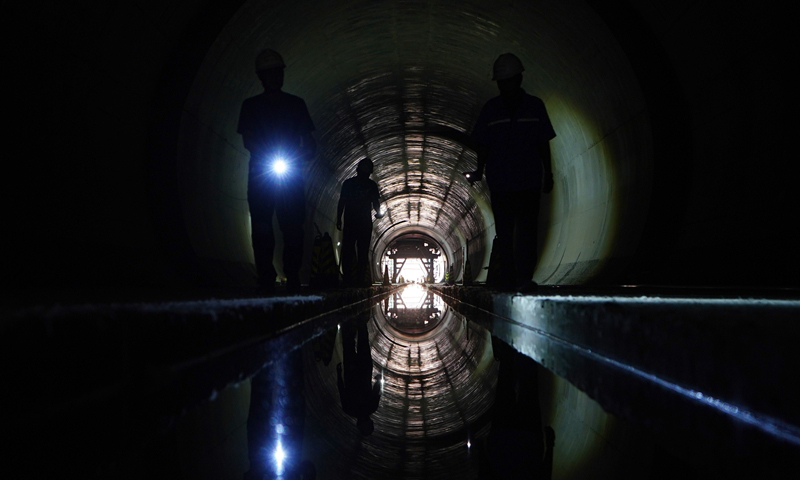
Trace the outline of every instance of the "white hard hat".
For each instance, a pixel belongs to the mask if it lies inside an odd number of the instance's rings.
[[[269,69],[278,68],[285,68],[285,64],[280,54],[271,49],[265,49],[259,53],[256,59],[255,66],[256,72],[258,72]]]
[[[524,68],[519,58],[511,53],[506,53],[499,56],[495,62],[493,68],[493,81],[507,79],[523,72]]]

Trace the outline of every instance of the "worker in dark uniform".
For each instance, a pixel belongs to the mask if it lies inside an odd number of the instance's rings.
[[[501,94],[485,103],[470,137],[477,151],[477,170],[464,173],[471,184],[482,179],[484,168],[491,195],[491,202],[497,236],[494,248],[507,259],[500,263],[504,271],[497,274],[502,289],[530,290],[536,287],[533,277],[537,259],[537,224],[541,190],[548,194],[553,187],[549,141],[556,136],[542,100],[525,92],[521,87],[523,67],[521,61],[512,53],[501,54],[494,64],[493,75]],[[505,252],[513,252],[513,260]]]
[[[311,134],[314,126],[305,103],[302,99],[282,91],[285,64],[278,52],[268,49],[261,52],[256,59],[256,72],[264,88],[264,93],[245,100],[242,104],[237,132],[242,135],[245,147],[250,153],[248,184],[248,200],[251,218],[252,240],[259,285],[266,290],[274,290],[276,275],[273,260],[275,241],[271,218],[275,212],[284,237],[283,267],[287,280],[287,288],[295,292],[300,286],[299,270],[302,262],[304,239],[303,224],[305,217],[305,208],[303,168],[316,152],[316,145]]]
[[[343,269],[344,281],[346,286],[369,286],[369,248],[372,232],[372,209],[376,211],[376,218],[381,218],[383,214],[380,209],[380,202],[378,184],[369,178],[374,168],[373,162],[367,157],[358,163],[356,176],[345,180],[342,185],[337,210],[337,229],[343,230],[341,261]],[[344,230],[342,226],[342,213],[345,213]]]
[[[374,385],[372,379],[373,364],[367,326],[369,313],[361,315],[356,321],[358,325],[356,329],[348,323],[342,326],[342,335],[344,376],[342,372],[342,363],[337,364],[337,383],[342,409],[357,420],[357,427],[362,435],[370,435],[374,430],[374,424],[370,415],[376,411],[379,405],[381,393],[381,374],[376,375]],[[355,340],[356,332],[358,339],[357,346]]]

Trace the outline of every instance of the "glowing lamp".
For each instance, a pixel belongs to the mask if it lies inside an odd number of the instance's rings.
[[[288,165],[286,161],[282,158],[276,158],[272,164],[272,168],[273,172],[279,175],[282,175],[286,173],[288,169]]]

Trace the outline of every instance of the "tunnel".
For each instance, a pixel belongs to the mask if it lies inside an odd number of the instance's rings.
[[[476,154],[468,145],[442,133],[445,127],[469,135],[484,103],[499,93],[490,75],[497,55],[513,51],[525,66],[523,89],[543,100],[557,135],[551,142],[555,188],[541,202],[535,281],[549,291],[577,297],[633,284],[670,297],[682,292],[720,292],[730,297],[797,297],[797,190],[789,170],[795,151],[789,102],[790,16],[782,5],[752,5],[694,0],[664,4],[635,0],[448,1],[265,1],[191,0],[169,3],[140,0],[129,2],[46,2],[12,5],[4,19],[10,87],[8,144],[22,147],[7,157],[3,307],[9,345],[18,333],[24,345],[52,346],[53,319],[93,319],[89,330],[140,317],[146,329],[169,315],[221,319],[249,319],[255,271],[246,190],[249,155],[236,131],[242,100],[262,92],[253,64],[260,49],[275,48],[286,61],[284,90],[306,100],[319,150],[307,166],[303,283],[310,282],[314,237],[327,231],[337,246],[336,205],[342,181],[353,176],[359,159],[372,158],[386,216],[375,221],[370,249],[372,278],[378,282],[394,245],[411,240],[431,241],[462,283],[467,259],[476,283],[485,281],[495,232],[489,189],[483,181],[471,186],[461,173],[475,168]],[[466,419],[484,429],[497,375],[488,330],[464,319],[460,303],[517,319],[513,300],[452,291],[434,332],[418,337],[418,354],[435,367],[425,381],[448,383],[446,372],[458,371],[463,385],[437,385],[435,392],[458,391],[465,399],[437,398],[428,405],[452,422],[430,427],[438,442],[420,458],[458,459]],[[627,474],[633,477],[684,454],[643,454],[650,437],[581,378],[576,380],[545,364],[535,368],[551,423],[572,432],[591,430],[595,451],[642,454]],[[202,416],[241,420],[254,369],[194,395],[170,435],[185,443]],[[349,295],[325,292],[279,313],[264,307],[283,329],[306,318],[290,308],[321,315],[354,300]],[[374,305],[368,333],[388,369],[393,342],[407,345],[410,338]],[[398,367],[386,377],[391,401],[378,420],[383,431],[399,428],[404,395],[422,384],[402,383],[409,374]],[[95,365],[68,375],[110,376],[100,365],[117,354],[90,342],[96,337],[64,334],[95,354],[75,354],[77,365]],[[223,339],[201,333],[173,338],[176,326],[166,330],[187,357]],[[326,395],[335,400],[335,373],[329,368],[319,382],[329,388],[308,407],[324,412]],[[503,340],[536,361],[535,349],[511,335]],[[421,478],[448,478],[446,469],[424,469],[408,467]],[[113,330],[111,345],[145,340]],[[181,306],[130,308],[126,304],[185,301]],[[561,436],[569,447],[592,443],[577,434]],[[561,479],[588,472],[579,465],[553,474]],[[282,278],[282,240],[279,234],[274,264]],[[210,299],[232,299],[220,307],[196,304]],[[741,307],[741,324],[750,325],[751,307]],[[604,471],[611,476],[618,464],[608,461]],[[165,362],[178,362],[179,354],[164,354]],[[371,457],[362,475],[380,462]],[[677,330],[675,343],[690,344]],[[409,356],[405,368],[421,366]]]
[[[249,284],[253,273],[243,169],[248,157],[235,128],[242,99],[260,92],[253,66],[255,54],[267,46],[279,50],[287,61],[285,90],[307,101],[320,149],[308,170],[307,252],[317,228],[337,236],[333,220],[340,181],[353,175],[356,161],[370,155],[378,165],[374,175],[389,213],[374,226],[373,254],[407,230],[430,234],[460,262],[467,253],[479,280],[487,262],[495,228],[485,183],[470,187],[459,174],[475,165],[474,151],[435,133],[442,126],[469,133],[484,101],[498,94],[491,77],[491,64],[500,53],[516,52],[525,67],[523,88],[544,100],[558,137],[551,142],[556,189],[542,199],[536,281],[544,284],[645,283],[680,285],[797,285],[791,221],[796,198],[788,176],[779,174],[791,151],[782,97],[786,91],[782,44],[772,32],[779,31],[780,8],[762,9],[754,16],[735,6],[718,15],[713,2],[662,8],[639,2],[441,2],[379,3],[188,2],[165,9],[144,0],[130,5],[16,6],[5,32],[18,33],[9,57],[19,95],[11,102],[20,120],[9,132],[18,143],[35,145],[37,161],[13,161],[7,195],[12,199],[5,218],[14,226],[4,282],[11,288],[44,289]],[[53,70],[60,71],[58,83],[47,80]],[[38,135],[20,125],[39,124]]]
[[[286,89],[305,99],[315,119],[321,151],[310,167],[308,193],[311,215],[306,230],[330,231],[336,241],[334,200],[343,181],[355,173],[355,163],[367,156],[377,164],[375,174],[388,214],[375,223],[376,251],[408,230],[432,235],[451,252],[468,252],[472,265],[486,265],[495,227],[486,186],[471,188],[461,172],[475,169],[475,153],[464,145],[435,134],[437,128],[450,127],[468,133],[485,99],[497,94],[489,78],[492,64],[499,53],[515,50],[527,67],[523,88],[534,89],[545,102],[557,133],[552,148],[558,188],[543,208],[547,222],[541,236],[542,254],[537,280],[559,284],[587,283],[611,265],[629,260],[643,229],[652,182],[653,150],[650,120],[642,92],[632,66],[600,17],[582,3],[522,4],[494,8],[436,3],[423,8],[367,4],[316,4],[311,15],[308,5],[300,3],[282,10],[281,19],[272,29],[260,26],[275,13],[269,2],[246,5],[226,25],[205,56],[191,85],[180,123],[177,172],[183,212],[190,241],[200,257],[236,265],[252,264],[245,185],[241,174],[249,159],[236,134],[239,102],[231,100],[259,94],[261,85],[253,74],[253,57],[267,42],[287,58]],[[529,18],[524,27],[500,28],[515,18]],[[589,32],[581,44],[576,32]]]

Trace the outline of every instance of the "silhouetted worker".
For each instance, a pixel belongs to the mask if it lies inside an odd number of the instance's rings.
[[[537,287],[532,279],[537,259],[537,225],[541,190],[548,194],[553,187],[549,141],[556,136],[542,100],[525,92],[521,87],[523,67],[521,61],[514,54],[506,53],[498,57],[493,66],[493,80],[497,82],[500,95],[488,101],[482,109],[471,136],[477,150],[477,170],[465,173],[470,183],[481,180],[485,170],[487,182],[490,190],[497,237],[494,248],[507,257],[501,263],[504,271],[498,272],[501,288],[516,288],[523,291]],[[513,252],[513,262],[511,256],[506,252]]]
[[[337,364],[337,382],[342,407],[345,413],[357,419],[357,427],[362,435],[370,435],[374,430],[374,424],[370,415],[376,411],[379,405],[381,393],[381,374],[376,375],[374,386],[372,382],[372,375],[373,365],[368,335],[366,319],[359,319],[357,331],[358,341],[356,351],[355,332],[351,326],[347,325],[343,326],[342,333],[344,376],[342,372],[342,363]]]
[[[268,290],[274,289],[276,273],[273,263],[275,240],[272,223],[273,211],[276,215],[284,237],[283,266],[287,281],[287,288],[296,291],[300,286],[299,270],[302,262],[304,239],[303,224],[305,217],[305,206],[303,172],[304,164],[316,153],[316,145],[311,134],[315,128],[305,103],[302,99],[282,91],[285,65],[281,55],[267,48],[256,57],[256,72],[265,90],[262,94],[246,99],[242,104],[237,132],[242,135],[245,147],[250,153],[248,184],[248,200],[251,218],[252,240],[259,285]]]
[[[377,183],[369,178],[375,168],[370,158],[365,158],[357,164],[357,175],[344,181],[342,185],[337,210],[337,229],[343,230],[342,249],[342,263],[345,286],[368,286],[372,283],[368,281],[369,264],[368,254],[372,231],[372,209],[376,211],[376,218],[380,218],[384,215],[380,210],[379,192]],[[342,213],[345,213],[344,229],[342,229]]]

